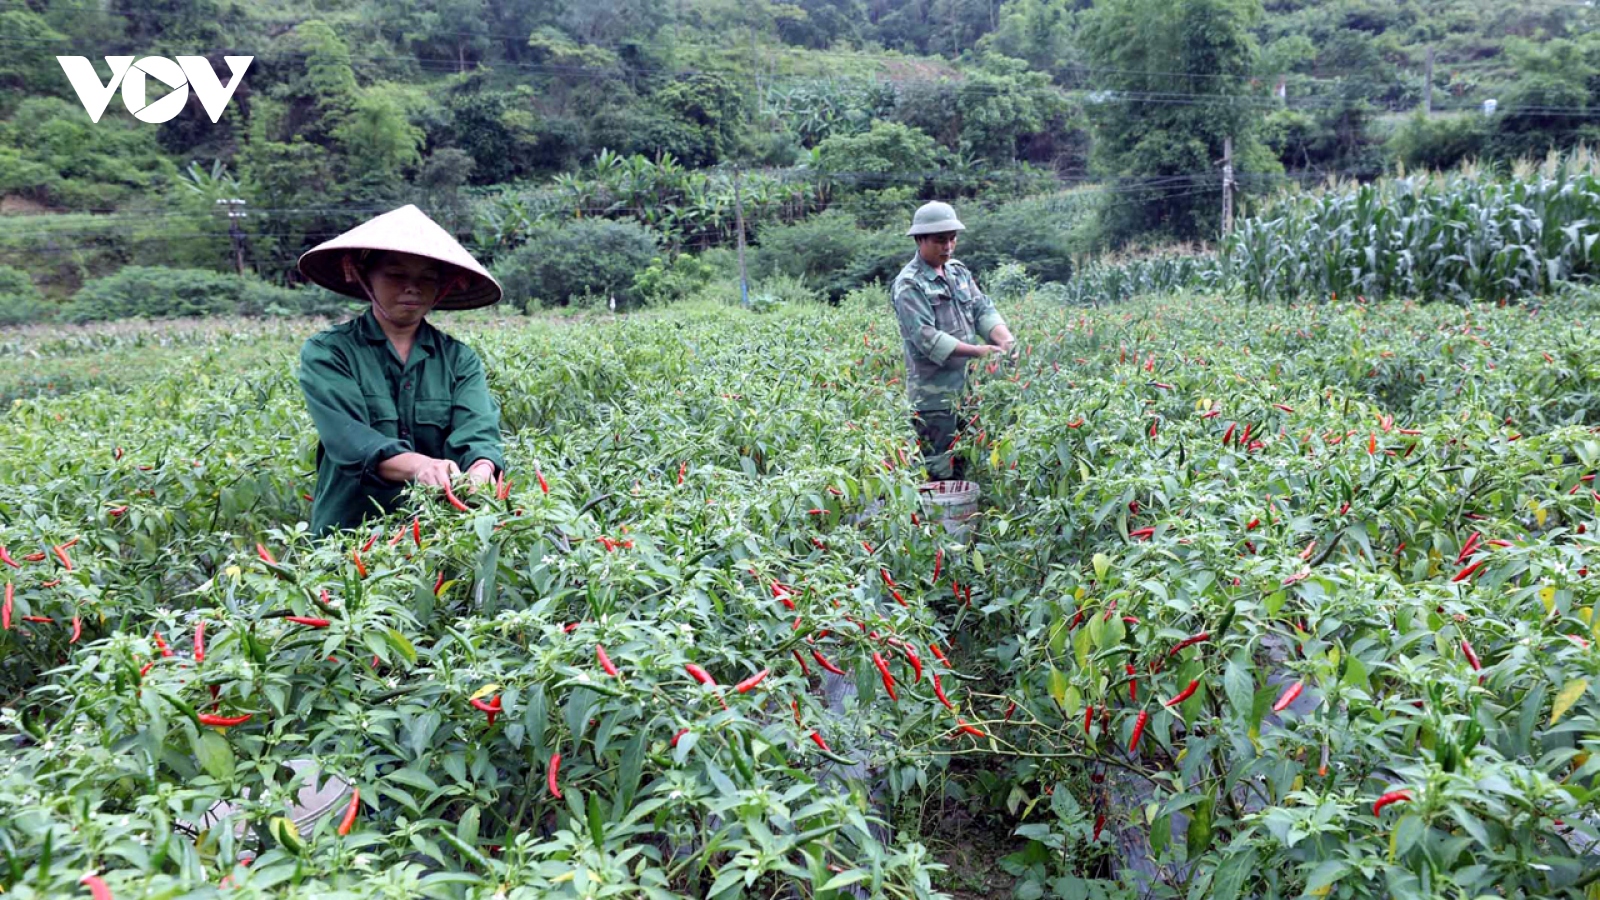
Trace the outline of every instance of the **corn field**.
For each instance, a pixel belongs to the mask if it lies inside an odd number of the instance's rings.
[[[1564,282],[1589,280],[1600,268],[1600,158],[1583,151],[1537,164],[1521,163],[1508,173],[1469,168],[1456,173],[1412,176],[1291,196],[1273,204],[1261,215],[1242,220],[1214,256],[1167,256],[1086,265],[1059,294],[1066,302],[1092,306],[1140,295],[1204,288],[1222,291],[1249,301],[1293,303],[1344,296],[1378,299],[1399,297],[1457,302],[1545,294]]]

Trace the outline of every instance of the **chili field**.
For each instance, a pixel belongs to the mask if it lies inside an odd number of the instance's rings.
[[[401,513],[323,542],[307,534],[315,436],[293,376],[298,344],[314,326],[197,330],[169,343],[137,333],[40,332],[0,344],[19,394],[0,415],[0,574],[0,887],[8,897],[601,897],[1531,898],[1600,896],[1600,618],[1600,432],[1600,296],[1575,290],[1541,300],[1475,305],[1357,300],[1267,307],[1181,294],[1086,310],[1031,296],[997,298],[1023,349],[1014,360],[975,368],[973,420],[957,444],[983,494],[969,541],[950,534],[920,503],[898,335],[881,291],[767,311],[701,306],[577,322],[437,318],[481,353],[502,410],[510,477],[504,496],[462,494],[466,511],[419,487]],[[288,809],[299,791],[333,776],[355,788],[326,817],[297,824]],[[73,377],[109,359],[137,361],[138,377]]]

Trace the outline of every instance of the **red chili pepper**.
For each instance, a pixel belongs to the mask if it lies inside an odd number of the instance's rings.
[[[1081,416],[1066,424],[1069,429],[1076,429],[1082,427],[1085,423],[1085,419]]]
[[[717,683],[714,679],[707,671],[697,664],[690,663],[685,665],[685,670],[698,682],[703,685],[707,685],[715,687]]]
[[[277,561],[271,552],[262,544],[258,543],[256,547],[258,555],[261,560],[270,564],[276,565]]]
[[[1281,403],[1274,403],[1273,406],[1278,409],[1286,413],[1293,413],[1296,411],[1291,407]]]
[[[1480,660],[1474,649],[1468,640],[1464,638],[1461,641],[1461,648],[1470,665],[1474,671],[1482,671],[1482,666]]]
[[[1136,529],[1129,532],[1129,537],[1135,539],[1147,539],[1153,536],[1155,529],[1154,527],[1143,527],[1145,528]]]
[[[1183,639],[1173,646],[1169,652],[1168,656],[1170,657],[1175,655],[1187,647],[1210,640],[1209,632],[1201,632],[1190,637]]]
[[[825,752],[832,752],[830,747],[817,731],[812,731],[809,736],[813,743]]]
[[[1369,433],[1369,442],[1367,448],[1368,455],[1374,455],[1377,449],[1376,438],[1376,433]]]
[[[970,584],[963,587],[963,601],[965,606],[970,607],[971,605],[971,595],[972,589]]]
[[[880,673],[884,686],[891,699],[897,701],[897,694],[894,687],[895,682],[880,652],[873,650],[872,657],[873,663]]]
[[[1273,705],[1271,710],[1275,713],[1281,712],[1287,708],[1296,700],[1303,690],[1305,686],[1304,681],[1298,681],[1285,690]]]
[[[173,653],[159,632],[153,632],[153,638],[162,658],[172,657]]]
[[[933,673],[932,678],[934,693],[941,703],[954,712],[956,708],[950,701],[943,690],[941,681],[938,673]]]
[[[71,633],[69,640],[69,645],[74,644],[80,639],[82,629],[81,618],[75,615],[72,620]]]
[[[201,725],[220,727],[230,727],[239,725],[251,719],[254,714],[245,714],[233,717],[228,717],[203,713],[196,716]]]
[[[436,582],[433,589],[434,596],[438,596],[445,580],[443,571],[441,570],[437,575]]]
[[[547,494],[549,493],[549,486],[540,468],[536,464],[535,468],[536,478],[540,486],[542,493]]]
[[[675,749],[682,737],[691,730],[688,728],[683,728],[674,735],[670,742],[670,747]]]
[[[964,719],[958,716],[958,731],[963,732],[975,737],[982,738],[989,736],[982,731],[966,723]]]
[[[362,546],[359,552],[364,553],[370,551],[371,547],[375,544],[379,536],[379,533],[374,533]]]
[[[735,692],[742,694],[747,693],[761,683],[770,673],[770,669],[762,669],[761,671],[740,682],[735,685]]]
[[[687,468],[687,461],[681,462],[677,477],[677,485],[681,485],[683,484]]]
[[[496,695],[491,702],[476,698],[469,700],[470,705],[486,714],[487,724],[492,727],[498,714],[502,711],[503,707],[500,697]]]
[[[465,504],[454,494],[452,487],[447,481],[444,486],[445,496],[450,505],[459,511],[464,512],[469,512],[470,508]]]
[[[58,545],[51,548],[68,573],[73,572],[73,564],[66,551],[66,546]]]
[[[1094,826],[1092,841],[1098,841],[1106,822],[1106,817],[1104,813],[1098,813]]]
[[[923,666],[920,658],[909,644],[903,643],[899,645],[902,652],[914,670],[914,683],[920,683],[923,676]]]
[[[125,505],[107,510],[108,515],[114,518],[119,517],[127,512],[129,507]]]
[[[41,562],[46,558],[46,554],[43,552],[36,552],[24,556],[23,559],[26,562]]]
[[[103,880],[99,876],[91,874],[82,876],[79,882],[90,890],[92,900],[114,900],[113,893]]]
[[[869,555],[873,554],[875,552],[871,544],[867,541],[863,540],[861,543],[864,548]]]
[[[1085,709],[1084,724],[1084,728],[1086,733],[1086,737],[1091,734],[1095,709],[1093,704],[1089,704]]]
[[[355,564],[359,578],[364,579],[368,576],[368,571],[363,562],[359,551],[352,553],[352,558]]]
[[[1199,683],[1198,679],[1190,681],[1189,685],[1163,705],[1169,708],[1182,702],[1188,699],[1194,694],[1198,687]]]
[[[416,546],[420,548],[422,544],[422,541],[420,533],[420,522],[418,518],[414,518],[412,524],[412,535]]]
[[[4,589],[3,603],[0,603],[0,631],[10,630],[14,604],[14,587],[12,583],[7,582]]]
[[[929,647],[931,654],[947,667],[951,665],[949,661],[936,643],[930,643]]]
[[[559,771],[562,757],[559,751],[551,755],[547,776],[547,786],[552,796],[557,800],[564,799],[558,784]]]
[[[596,644],[596,656],[603,670],[610,676],[620,678],[619,670],[617,668],[609,657],[603,645]]]
[[[142,679],[155,665],[155,661],[150,661],[140,668],[140,675]]]
[[[1142,711],[1138,714],[1129,747],[1129,753],[1135,752],[1143,733],[1148,720],[1148,711]]]
[[[1476,549],[1481,536],[1479,532],[1474,532],[1463,546],[1456,560],[1457,565],[1462,564],[1465,560],[1471,556]]]
[[[1080,607],[1077,611],[1072,621],[1069,625],[1069,632],[1081,624],[1084,618],[1085,614],[1084,610]]]
[[[798,649],[794,649],[791,651],[802,671],[803,676],[809,676],[809,668],[805,662]]]
[[[1225,432],[1222,442],[1223,446],[1226,446],[1230,443],[1235,431],[1236,423],[1230,423]]]
[[[1137,702],[1137,694],[1136,667],[1130,662],[1125,665],[1125,673],[1130,677],[1129,686],[1129,691],[1130,701]]]
[[[303,616],[287,616],[284,620],[297,624],[319,629],[328,627],[331,623],[329,619]]]
[[[823,669],[831,673],[842,676],[846,675],[846,672],[829,661],[822,655],[820,651],[813,649],[811,655]]]
[[[47,616],[35,615],[22,616],[23,621],[38,623],[50,623],[54,620]]]
[[[0,561],[13,568],[20,569],[20,565],[14,561],[5,547],[0,544]]]
[[[342,837],[348,835],[353,827],[360,808],[360,797],[359,788],[353,788],[352,795],[344,815],[337,829],[337,834]]]
[[[1247,523],[1246,528],[1248,532],[1260,526],[1260,521],[1258,517],[1257,518],[1253,518]]]
[[[1481,568],[1487,563],[1488,559],[1482,559],[1467,566],[1456,573],[1451,579],[1452,583],[1458,583],[1471,577]]]
[[[942,548],[936,550],[932,581],[937,583],[942,567],[944,552]]]
[[[1409,802],[1413,799],[1409,790],[1398,790],[1383,794],[1373,803],[1373,815],[1378,816],[1383,808],[1396,802]]]

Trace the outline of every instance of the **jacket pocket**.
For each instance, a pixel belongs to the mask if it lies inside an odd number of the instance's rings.
[[[363,398],[367,411],[367,422],[370,427],[387,437],[398,438],[399,416],[395,403],[391,398],[382,395],[364,394]]]
[[[447,399],[419,399],[415,402],[414,411],[416,437],[416,445],[420,451],[436,457],[441,457],[452,419],[452,402]]]

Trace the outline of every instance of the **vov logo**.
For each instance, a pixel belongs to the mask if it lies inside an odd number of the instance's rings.
[[[111,71],[111,80],[103,85],[89,58],[81,56],[57,56],[58,60],[92,121],[97,123],[120,85],[125,105],[136,118],[146,123],[165,123],[179,114],[188,103],[189,90],[191,86],[214,124],[218,121],[253,58],[249,56],[224,56],[232,79],[224,87],[205,56],[178,56],[176,62],[167,58],[151,56],[136,60],[133,56],[103,56]],[[166,96],[146,104],[146,78],[153,78],[172,89]]]

